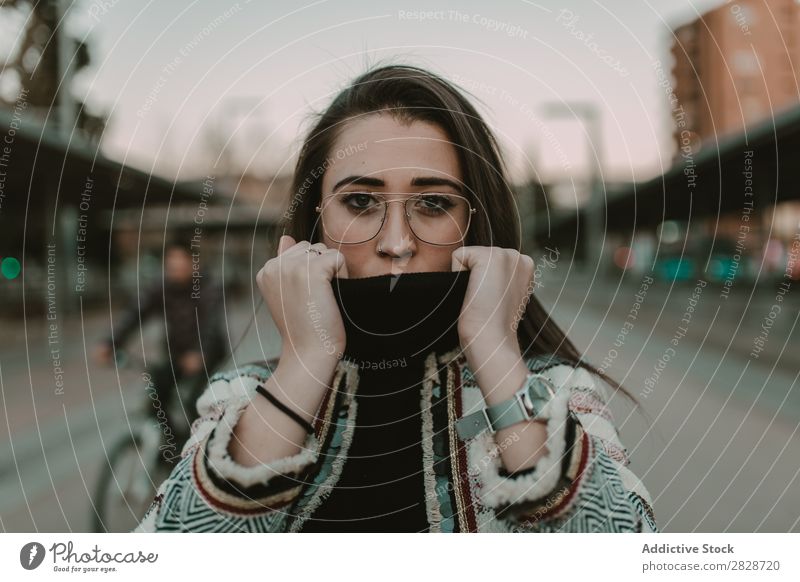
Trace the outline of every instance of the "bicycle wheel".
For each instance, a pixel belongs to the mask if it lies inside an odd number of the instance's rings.
[[[123,436],[112,449],[98,479],[95,498],[95,509],[93,522],[94,532],[129,532],[139,524],[153,500],[158,486],[169,474],[169,466],[160,462],[158,445],[154,446],[150,443],[151,439],[141,431]]]

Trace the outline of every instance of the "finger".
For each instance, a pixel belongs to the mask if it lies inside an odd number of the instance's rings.
[[[457,271],[468,270],[472,269],[475,262],[475,253],[468,247],[463,247],[463,246],[456,249],[451,256],[451,271]]]
[[[326,246],[322,243],[316,243],[316,244],[305,246],[304,244],[303,253],[300,255],[305,254],[306,261],[315,261],[328,250]]]
[[[319,245],[322,245],[323,250],[325,248],[323,243],[319,243],[313,244],[306,240],[301,240],[296,242],[296,244],[287,250],[287,254],[297,254],[301,255],[314,248],[320,248]]]
[[[349,278],[349,271],[348,271],[344,255],[336,249],[326,249],[318,259],[324,266],[325,274],[329,280],[334,277],[345,278]]]
[[[278,248],[278,256],[284,252],[295,245],[296,245],[296,241],[289,235],[282,235],[280,238]]]
[[[320,242],[318,243],[312,244],[307,248],[314,254],[320,254],[328,250],[328,248],[324,243]]]
[[[533,280],[535,279],[536,267],[535,261],[528,255],[523,255],[523,263],[525,272],[529,279]]]
[[[278,255],[280,260],[287,259],[300,255],[301,257],[305,252],[305,251],[311,247],[311,243],[305,240],[295,241],[290,235],[284,235],[289,242],[283,242],[286,246],[282,254]]]
[[[337,256],[336,263],[336,272],[335,276],[342,278],[349,278],[349,274],[346,263],[344,255],[339,251],[335,251]]]

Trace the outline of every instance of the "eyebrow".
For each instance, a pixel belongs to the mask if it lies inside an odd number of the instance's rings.
[[[374,187],[385,187],[385,181],[381,179],[367,176],[351,175],[337,182],[332,191],[336,191],[340,188],[349,185],[360,185]],[[447,186],[452,188],[462,195],[463,193],[461,186],[457,183],[451,180],[444,178],[428,176],[429,177],[416,177],[412,179],[411,185],[419,187],[436,186]]]

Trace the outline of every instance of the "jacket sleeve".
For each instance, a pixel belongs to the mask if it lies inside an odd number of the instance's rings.
[[[199,319],[199,325],[200,333],[199,337],[200,343],[200,349],[204,352],[212,351],[223,348],[225,339],[222,331],[224,328],[221,318],[223,313],[219,306],[223,305],[224,297],[223,289],[222,285],[217,283],[204,287],[200,300]]]
[[[479,470],[481,481],[481,500],[511,532],[658,532],[652,508],[651,497],[641,481],[628,468],[627,451],[619,439],[601,382],[594,379],[594,375],[583,368],[558,363],[540,372],[551,380],[556,390],[555,395],[544,408],[542,415],[547,421],[547,453],[533,467],[512,473],[505,471],[500,456],[500,447],[490,433],[484,432],[475,439],[481,444],[473,449],[473,454],[492,461],[483,463]]]
[[[124,344],[130,336],[132,332],[146,320],[157,312],[163,305],[163,287],[159,284],[154,284],[148,289],[143,294],[140,299],[136,304],[130,305],[123,313],[118,324],[111,335],[105,340],[108,344],[118,348]]]
[[[314,433],[308,436],[302,450],[295,455],[247,468],[233,460],[228,451],[234,427],[253,396],[258,385],[264,383],[271,374],[269,367],[250,366],[244,370],[216,373],[197,402],[199,417],[192,425],[191,435],[183,447],[180,458],[170,475],[160,486],[146,515],[134,532],[187,531],[223,532],[240,531],[280,532],[288,515],[286,509],[300,494],[306,477],[313,467],[319,455],[319,443]]]

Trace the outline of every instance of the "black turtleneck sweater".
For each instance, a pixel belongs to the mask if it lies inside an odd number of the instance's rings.
[[[423,532],[428,530],[423,473],[421,435],[421,392],[425,360],[432,351],[441,354],[459,347],[457,325],[470,271],[412,273],[355,279],[333,279],[332,286],[343,320],[347,336],[344,357],[360,366],[358,373],[356,427],[341,477],[324,502],[302,528],[303,532]]]

